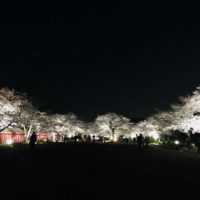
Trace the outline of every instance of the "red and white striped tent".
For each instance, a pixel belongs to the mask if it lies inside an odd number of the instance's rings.
[[[24,134],[22,130],[18,128],[6,128],[8,129],[4,129],[1,133],[0,131],[0,144],[6,144],[17,143],[21,143],[25,141],[25,139]]]
[[[37,136],[37,140],[42,141],[47,141],[49,138],[47,133],[38,133]]]
[[[1,132],[0,133],[0,144],[6,144],[17,143],[21,143],[25,142],[25,135],[22,129],[18,128],[16,128],[10,127],[5,129]],[[37,136],[37,140],[40,141],[47,141],[48,137],[48,134],[46,133],[38,133]]]

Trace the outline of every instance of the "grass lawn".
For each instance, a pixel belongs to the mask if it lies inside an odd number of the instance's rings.
[[[19,144],[12,147],[0,145],[1,180],[0,185],[2,195],[4,193],[11,197],[16,198],[24,196],[31,196],[36,199],[39,197],[46,199],[137,199],[136,196],[140,195],[141,197],[149,196],[149,198],[175,197],[180,198],[185,197],[191,199],[197,199],[200,195],[198,180],[200,180],[200,156],[186,152],[182,152],[155,147],[151,147],[142,153],[138,151],[137,146],[133,145],[111,144],[73,144],[56,143],[52,144],[42,144],[37,146],[35,151],[31,151],[28,145]]]

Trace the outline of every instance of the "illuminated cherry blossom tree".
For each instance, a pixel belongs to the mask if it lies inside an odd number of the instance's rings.
[[[137,135],[142,134],[145,136],[149,136],[155,138],[153,139],[158,139],[161,132],[160,131],[160,127],[158,121],[157,121],[152,117],[150,117],[145,120],[140,122],[135,125],[132,137],[136,137]]]
[[[189,133],[191,129],[195,132],[200,132],[200,88],[198,87],[197,89],[192,95],[184,97],[180,97],[179,101],[177,104],[173,104],[171,105],[171,109],[168,111],[160,111],[156,114],[152,116],[154,123],[156,120],[156,122],[159,127],[160,133],[163,133],[170,132],[170,130],[177,130],[181,132]]]
[[[0,129],[3,130],[9,126],[14,126],[22,129],[24,132],[27,141],[29,137],[32,130],[36,128],[35,126],[37,121],[37,115],[41,113],[40,112],[36,107],[37,106],[33,106],[32,102],[28,97],[26,93],[19,93],[13,90],[11,90],[7,88],[2,88],[0,91]]]
[[[123,115],[118,115],[114,113],[107,113],[107,114],[99,116],[96,118],[95,122],[99,127],[101,131],[102,134],[106,136],[110,135],[110,140],[113,141],[117,141],[119,134],[120,131],[118,130],[122,130],[124,126],[125,129],[125,124],[129,123],[130,120],[128,118],[121,116]]]
[[[33,105],[31,101],[27,98],[23,100],[23,104],[20,106],[20,110],[18,114],[15,118],[15,121],[18,126],[19,127],[23,129],[24,131],[25,136],[26,140],[28,140],[32,131],[34,130],[35,132],[37,123],[39,121],[39,117],[41,114],[41,112],[34,106]]]
[[[180,97],[180,102],[178,105],[174,105],[172,106],[172,110],[174,114],[174,118],[172,121],[172,128],[184,132],[189,133],[189,132],[192,128],[193,132],[200,132],[200,87],[197,87],[197,90],[192,93],[194,94],[184,97]]]
[[[173,104],[171,105],[171,109],[167,111],[159,111],[155,114],[148,118],[144,121],[136,125],[135,132],[137,129],[137,133],[142,132],[146,135],[148,134],[151,135],[159,135],[165,133],[170,133],[171,130],[177,130],[188,134],[192,131],[193,133],[198,132],[200,132],[200,87],[198,87],[196,91],[193,92],[193,94],[185,97],[180,97],[179,101],[177,104]]]
[[[94,136],[96,137],[101,136],[101,131],[102,131],[100,127],[99,127],[97,123],[91,122],[87,122],[89,123],[85,123],[85,128],[84,135],[88,136],[89,134],[91,137]]]
[[[37,133],[41,132],[45,133],[66,135],[70,137],[78,134],[85,135],[106,136],[110,138],[110,141],[116,141],[120,135],[124,135],[127,137],[135,137],[136,135],[141,133],[145,136],[150,136],[156,139],[162,134],[177,130],[186,133],[200,133],[200,86],[191,95],[184,97],[180,97],[178,104],[172,104],[170,109],[167,111],[160,111],[143,121],[136,124],[131,123],[129,119],[121,115],[118,115],[114,113],[107,113],[107,114],[98,116],[95,121],[87,123],[80,120],[78,118],[75,114],[71,113],[63,114],[49,114],[39,111],[38,106],[35,106],[26,94],[16,92],[16,91],[5,88],[0,89],[0,132],[10,126],[16,126],[24,130],[27,139],[29,138],[31,131],[36,130]]]
[[[54,139],[53,140],[55,141],[55,134],[63,136],[65,135],[69,137],[71,137],[75,135],[76,134],[83,134],[84,132],[84,123],[76,117],[76,115],[72,113],[67,113],[69,114],[53,114],[45,116],[48,118],[48,124],[43,123],[43,125],[40,125],[42,130],[43,127],[45,127],[44,129],[49,131],[53,135]]]
[[[22,108],[24,105],[26,101],[26,95],[24,94],[20,94],[14,91],[7,88],[2,88],[0,91],[0,129],[1,131],[10,126],[16,123],[16,117],[20,115]]]

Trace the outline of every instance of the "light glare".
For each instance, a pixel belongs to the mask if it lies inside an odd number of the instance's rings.
[[[180,143],[177,139],[175,142],[176,145],[179,145]]]
[[[12,140],[8,140],[7,139],[6,144],[11,145],[13,143]]]

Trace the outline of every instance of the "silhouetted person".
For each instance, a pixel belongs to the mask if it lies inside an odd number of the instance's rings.
[[[132,138],[134,139],[132,140],[134,144],[138,141],[137,140],[136,138]]]
[[[67,136],[65,134],[63,141],[66,142],[67,142]]]
[[[126,139],[126,143],[129,144],[130,138],[131,137],[127,137]]]
[[[87,142],[87,135],[83,135],[83,141],[86,142]]]
[[[144,144],[146,148],[148,148],[150,141],[150,137],[148,136],[147,135],[144,139]]]
[[[31,149],[35,149],[35,145],[37,140],[37,136],[35,132],[33,132],[30,138],[30,142],[29,142]]]
[[[74,137],[75,144],[77,144],[78,138],[78,136],[76,134]]]
[[[87,140],[88,143],[92,142],[91,141],[91,137],[92,136],[88,135]]]
[[[139,151],[143,151],[144,139],[143,135],[141,133],[137,138],[138,147]]]
[[[95,143],[95,135],[93,135],[92,138],[93,139],[93,143]]]

